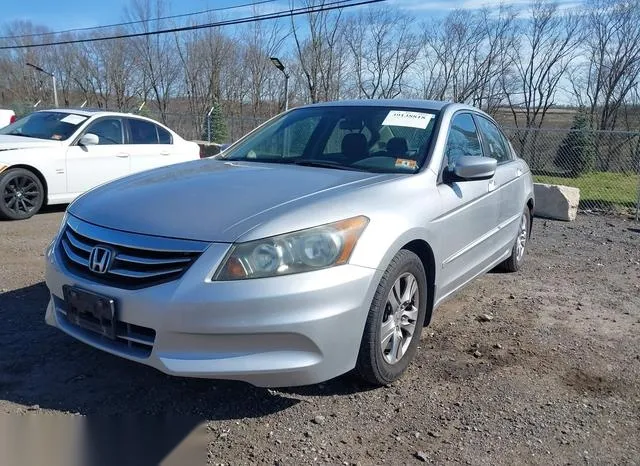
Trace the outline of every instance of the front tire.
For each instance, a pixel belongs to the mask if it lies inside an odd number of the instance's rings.
[[[531,213],[528,207],[525,207],[519,223],[517,236],[512,249],[510,257],[500,264],[499,268],[507,272],[517,272],[523,265],[525,257],[526,247],[528,243],[531,221]]]
[[[384,273],[374,296],[365,327],[356,365],[356,369],[362,378],[375,385],[387,385],[401,377],[414,357],[419,342],[427,307],[428,290],[425,269],[419,257],[411,251],[400,250]]]
[[[44,201],[44,191],[42,183],[34,173],[28,170],[21,168],[12,168],[0,174],[0,218],[15,220],[20,220],[29,218],[36,214],[42,206]]]

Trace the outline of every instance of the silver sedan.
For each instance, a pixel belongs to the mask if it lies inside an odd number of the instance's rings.
[[[51,294],[45,321],[75,338],[107,352],[146,364],[172,375],[241,380],[260,386],[288,386],[318,383],[354,369],[371,384],[389,384],[401,376],[415,355],[422,328],[430,323],[435,308],[476,277],[496,267],[516,272],[523,264],[534,206],[532,178],[526,163],[519,158],[493,119],[476,108],[443,102],[384,100],[324,103],[297,108],[273,118],[216,157],[143,172],[99,187],[78,198],[69,208],[58,233],[47,250],[46,281]]]

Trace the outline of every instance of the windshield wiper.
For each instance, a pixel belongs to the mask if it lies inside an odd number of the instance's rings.
[[[313,167],[326,168],[337,169],[342,170],[357,171],[366,172],[367,170],[355,167],[350,166],[346,166],[336,162],[322,160],[306,159],[301,160],[293,160],[288,163],[297,165]]]

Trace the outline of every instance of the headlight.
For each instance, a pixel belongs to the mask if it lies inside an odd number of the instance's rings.
[[[62,219],[57,232],[54,238],[54,241],[61,235],[64,230],[68,218],[68,214],[66,210],[63,215]]]
[[[334,223],[263,239],[234,245],[214,276],[214,280],[221,281],[278,276],[304,272],[345,264],[348,260],[361,234],[369,221],[367,217],[359,216]]]
[[[63,232],[65,227],[68,216],[66,210],[62,219],[58,229],[55,235],[45,249],[45,254],[49,259],[52,256],[54,247],[58,239]]]

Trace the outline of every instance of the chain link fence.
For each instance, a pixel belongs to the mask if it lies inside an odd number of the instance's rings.
[[[224,117],[221,125],[216,123],[211,115],[199,115],[180,113],[170,113],[165,115],[164,121],[166,125],[188,140],[198,140],[210,142],[225,143],[235,141],[264,122],[267,118],[262,117],[240,116]],[[151,114],[149,116],[159,121],[163,119]],[[220,131],[221,126],[224,130]]]
[[[640,207],[640,132],[574,130],[532,129],[520,129],[506,128],[505,132],[519,155],[527,161],[533,173],[536,182],[572,186],[580,189],[580,209],[584,210],[631,214],[638,218]]]

